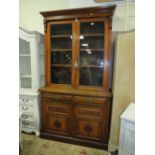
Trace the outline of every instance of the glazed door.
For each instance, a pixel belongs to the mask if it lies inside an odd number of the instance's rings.
[[[62,86],[62,85],[67,86],[71,86],[73,83],[73,79],[74,69],[72,69],[73,58],[74,48],[74,42],[73,44],[74,35],[73,33],[74,25],[73,21],[63,21],[59,22],[53,22],[48,25],[48,37],[51,37],[47,39],[48,43],[48,47],[47,58],[49,63],[46,63],[49,65],[47,73],[49,73],[48,76],[48,83],[51,84]]]
[[[75,19],[75,20],[56,22],[52,22],[48,24],[47,41],[47,51],[46,55],[47,61],[47,81],[48,85],[52,85],[77,88],[86,89],[108,89],[109,85],[109,66],[108,43],[108,22],[104,19],[80,19],[82,20]]]
[[[106,88],[108,87],[107,83],[108,76],[107,78],[108,72],[106,71],[108,71],[106,62],[109,62],[107,55],[108,49],[108,26],[104,20],[94,19],[95,20],[91,19],[87,20],[79,20],[78,25],[79,39],[77,43],[78,43],[78,53],[77,60],[79,68],[77,71],[77,87],[82,88],[93,89],[102,88],[100,89]]]

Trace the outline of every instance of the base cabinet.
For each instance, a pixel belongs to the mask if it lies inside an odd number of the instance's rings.
[[[74,95],[64,95],[49,93],[44,93],[46,92],[42,93],[41,94],[41,98],[42,102],[41,107],[42,111],[41,116],[42,114],[42,126],[41,137],[45,137],[44,136],[45,133],[49,133],[47,137],[51,139],[51,137],[54,133],[55,137],[61,137],[62,141],[68,138],[73,138],[71,139],[75,141],[77,140],[82,141],[84,144],[89,146],[89,142],[90,143],[95,147],[107,147],[108,139],[108,135],[107,131],[109,130],[109,117],[110,103],[110,99],[106,98],[83,97]],[[100,143],[100,146],[96,144],[96,146],[95,145],[95,142]],[[65,136],[65,138],[64,139],[60,136]]]

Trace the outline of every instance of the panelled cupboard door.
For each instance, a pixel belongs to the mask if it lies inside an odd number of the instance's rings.
[[[109,60],[108,53],[108,25],[106,19],[75,19],[75,20],[52,22],[48,23],[48,29],[47,50],[48,50],[47,54],[48,64],[47,62],[48,68],[47,77],[49,85],[64,86],[68,86],[73,88],[90,89],[104,89],[102,88],[108,89],[109,79],[108,65]]]

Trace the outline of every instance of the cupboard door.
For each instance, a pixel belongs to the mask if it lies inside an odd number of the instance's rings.
[[[102,136],[101,132],[102,128],[101,122],[94,121],[80,120],[75,120],[76,122],[76,137],[86,138],[88,139],[101,140],[101,134]]]
[[[81,87],[94,88],[99,87],[104,89],[107,84],[105,83],[108,83],[106,74],[108,74],[106,71],[106,62],[108,61],[107,56],[107,48],[108,50],[107,43],[107,37],[108,27],[106,23],[106,21],[102,20],[91,19],[87,20],[80,20],[78,24],[79,36],[79,43],[78,41],[79,50],[77,58],[78,63],[79,67],[77,79],[78,83],[77,85]],[[103,78],[106,77],[106,79]]]
[[[51,23],[49,26],[49,38],[50,36],[49,47],[50,51],[49,54],[48,59],[50,63],[49,70],[50,75],[48,76],[49,83],[56,84],[60,84],[71,85],[72,83],[72,44],[73,36],[72,32],[73,26],[73,22],[58,22],[56,23]]]
[[[61,116],[57,116],[51,115],[48,114],[46,117],[46,128],[48,132],[51,132],[61,134],[69,134],[69,118]]]
[[[102,87],[103,83],[103,79],[104,63],[104,22],[81,22],[80,25],[80,52],[79,56],[80,60],[79,81],[79,85],[90,86],[97,86]]]

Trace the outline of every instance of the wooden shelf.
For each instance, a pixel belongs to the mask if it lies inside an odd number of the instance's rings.
[[[67,34],[65,35],[52,35],[51,38],[71,38],[72,34]],[[80,34],[80,36],[89,37],[95,37],[104,36],[104,34]]]
[[[104,51],[104,49],[103,48],[99,49],[87,48],[85,49],[81,48],[80,51],[86,51],[87,53],[88,50],[93,51]]]
[[[95,37],[104,36],[104,34],[80,34],[80,36],[89,37]]]
[[[52,49],[51,52],[53,51],[54,52],[61,52],[72,51],[72,49]]]
[[[28,54],[20,54],[19,56],[24,57],[28,57],[32,55]]]
[[[55,67],[71,67],[71,65],[69,64],[53,64],[50,66]]]
[[[21,78],[32,78],[32,75],[30,74],[26,74],[28,75],[21,75]]]
[[[52,35],[51,38],[71,38],[72,34],[67,34],[65,35]]]
[[[103,68],[104,66],[91,65],[80,65],[80,68]]]

